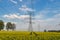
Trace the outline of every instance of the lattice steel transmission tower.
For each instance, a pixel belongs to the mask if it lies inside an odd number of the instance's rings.
[[[31,12],[29,12],[30,17],[29,18],[29,26],[28,30],[29,32],[33,32],[32,21],[32,14],[35,12],[33,11]],[[31,8],[33,9],[34,8],[33,5],[33,0],[30,0]]]
[[[30,11],[29,13],[30,16],[29,21],[29,26],[28,30],[29,32],[33,32],[32,21],[32,17]]]
[[[35,35],[37,36],[38,35],[34,32],[33,31],[32,20],[32,14],[34,14],[34,11],[30,12],[29,13],[30,16],[29,21],[29,28],[28,29],[30,33],[31,31],[30,35],[34,34]],[[33,4],[33,0],[30,1],[31,4],[31,8],[34,9]]]

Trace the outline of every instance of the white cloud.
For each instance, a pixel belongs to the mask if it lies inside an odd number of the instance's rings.
[[[5,15],[2,17],[10,19],[17,19],[15,18],[20,19],[24,19],[29,18],[29,15],[19,15],[15,14],[11,14],[9,15]]]
[[[35,16],[33,17],[36,19],[42,19],[46,18],[46,15],[49,14],[50,10],[44,9],[44,10],[37,12]]]
[[[60,14],[60,9],[57,9],[57,8],[55,10],[51,8],[46,8],[36,13],[35,17],[36,19],[46,19],[47,17],[49,17],[50,15]],[[53,17],[53,16],[50,16]],[[49,14],[51,14],[49,15]],[[48,16],[49,15],[49,16]]]
[[[21,9],[20,7],[19,10],[26,11],[31,11],[29,12],[36,11],[34,9],[30,8],[29,9],[26,5],[22,5]]]
[[[33,17],[38,20],[41,19],[42,19],[46,16],[42,14],[39,14]]]
[[[60,22],[60,13],[55,15],[51,18],[46,19],[46,21],[53,22]]]
[[[21,2],[24,0],[19,0]]]
[[[17,1],[13,0],[10,0],[12,3],[17,4]]]
[[[57,14],[53,16],[59,18],[60,17],[60,13]]]

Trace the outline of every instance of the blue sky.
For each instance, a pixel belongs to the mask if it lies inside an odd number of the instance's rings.
[[[31,20],[35,23],[33,23],[33,27],[35,31],[38,31],[38,25],[40,25],[40,29],[41,31],[45,29],[48,30],[55,29],[53,30],[57,29],[56,30],[60,29],[59,25],[60,27],[59,22],[60,24],[60,0],[33,0],[32,2],[32,6],[30,1],[32,0],[0,0],[0,20],[3,20],[6,24],[8,22],[12,22],[16,23],[17,28],[15,29],[20,30],[27,30],[29,25],[28,23],[29,19],[28,20],[29,16],[29,12],[27,11],[34,12],[32,15],[32,18],[35,18]],[[33,4],[33,9],[32,7]],[[18,25],[18,23],[19,23],[19,24]],[[24,25],[24,23],[25,23],[25,24]],[[20,26],[21,26],[21,27],[20,28]],[[34,26],[35,26],[35,27],[34,28]],[[51,27],[50,28],[50,26],[51,26]],[[56,26],[57,26],[57,27],[56,28]]]

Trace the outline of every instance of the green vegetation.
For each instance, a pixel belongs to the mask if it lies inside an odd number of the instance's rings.
[[[0,32],[3,28],[4,30],[4,23],[1,19],[0,21]]]
[[[10,22],[9,21],[6,25],[6,29],[9,30],[10,29],[15,30],[16,26],[13,22],[13,24]]]
[[[39,35],[35,36],[37,35],[34,35],[34,33],[31,35],[30,36],[30,32],[26,32],[16,31],[0,31],[0,40],[60,40],[60,33],[54,32],[35,32],[35,33]]]
[[[14,30],[15,30],[16,26],[16,24],[15,23],[7,22],[6,27],[7,32],[9,29]],[[4,29],[5,25],[3,20],[0,20],[0,31]]]

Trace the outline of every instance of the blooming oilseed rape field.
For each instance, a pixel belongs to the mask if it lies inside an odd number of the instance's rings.
[[[34,32],[38,35],[33,34],[35,33],[30,34],[30,32],[27,32],[23,31],[25,32],[21,31],[0,31],[0,40],[60,40],[60,33],[58,32]]]

